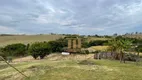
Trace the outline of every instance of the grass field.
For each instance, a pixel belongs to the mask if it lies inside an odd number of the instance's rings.
[[[95,50],[104,51],[106,51],[107,50],[109,46],[92,46],[91,48]]]
[[[26,44],[35,42],[39,41],[37,42],[45,41],[49,41],[54,40],[65,37],[62,35],[14,35],[12,36],[0,36],[0,47],[5,46],[9,44],[18,43],[22,43]],[[87,41],[90,42],[88,41],[97,40],[108,40],[111,38],[102,38],[92,37],[88,37]]]
[[[49,55],[46,59],[40,60],[33,60],[31,57],[28,61],[28,57],[27,59],[26,57],[27,61],[18,61],[21,59],[13,60],[15,61],[11,64],[20,70],[30,78],[25,78],[17,72],[11,68],[6,65],[5,63],[1,62],[0,65],[0,80],[142,80],[142,75],[141,77],[142,71],[142,63],[139,63],[139,65],[135,65],[137,64],[133,62],[126,62],[126,64],[122,63],[118,62],[120,61],[102,60],[95,60],[93,59],[93,55],[90,54],[85,56],[86,55],[78,55],[62,56],[58,54],[51,54],[53,55]]]
[[[88,42],[96,40],[111,40],[111,38],[104,38],[92,37],[88,37]]]
[[[23,44],[31,43],[39,41],[49,41],[58,39],[65,36],[60,35],[16,35],[14,36],[0,36],[0,46],[4,46],[8,44],[19,43],[25,43]]]

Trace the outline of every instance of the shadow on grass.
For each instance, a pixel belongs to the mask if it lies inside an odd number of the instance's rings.
[[[95,65],[95,62],[90,60],[83,60],[78,63],[78,64],[83,65]]]

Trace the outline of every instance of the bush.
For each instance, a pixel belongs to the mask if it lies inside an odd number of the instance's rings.
[[[137,55],[129,53],[130,54],[126,53],[128,54],[125,54],[125,60],[130,61],[136,61],[136,59]]]
[[[52,41],[48,42],[51,47],[51,51],[54,52],[62,52],[63,51],[66,46],[67,48],[67,40],[60,38],[62,39],[55,40],[57,41]]]
[[[4,58],[5,59],[6,59],[6,55],[5,57],[4,53],[1,52],[1,49],[0,51],[0,56]],[[0,60],[1,61],[2,61],[1,57]]]
[[[85,48],[86,48],[90,47],[88,42],[82,42],[82,47]]]
[[[3,48],[1,48],[1,52],[4,53],[3,56],[23,56],[27,54],[27,49],[26,45],[19,43],[15,44],[8,45]]]
[[[82,51],[78,53],[82,54],[89,54],[89,51],[87,50],[80,50]]]
[[[89,54],[89,51],[87,50],[85,50],[85,54]]]
[[[99,46],[100,45],[101,46],[108,42],[108,40],[93,40],[95,41],[90,41],[88,45],[89,47],[92,46]]]
[[[142,52],[142,45],[140,45],[136,48],[137,50],[135,51]]]
[[[30,55],[34,56],[32,57],[36,59],[38,57],[40,57],[40,59],[43,59],[45,56],[50,54],[51,50],[51,49],[50,45],[46,42],[36,42],[34,43],[29,47],[29,51]]]

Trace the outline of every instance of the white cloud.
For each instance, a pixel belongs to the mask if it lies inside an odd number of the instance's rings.
[[[15,29],[3,26],[0,26],[0,33],[4,33],[2,34],[7,33],[19,33],[19,31],[15,30]]]
[[[4,26],[8,26],[6,27],[9,28],[3,32],[13,32],[13,30],[25,32],[26,33],[30,32],[37,33],[48,33],[52,31],[52,32],[67,33],[76,33],[85,34],[84,32],[88,32],[86,34],[92,34],[96,33],[103,34],[111,34],[115,32],[118,33],[122,33],[127,32],[139,30],[142,23],[142,0],[57,0],[23,0],[25,1],[17,0],[3,0],[5,1],[0,1],[0,10],[1,8],[0,15],[0,25]],[[12,29],[12,30],[8,31],[8,29]]]

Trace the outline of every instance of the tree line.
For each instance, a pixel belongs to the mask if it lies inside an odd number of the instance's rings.
[[[8,46],[2,47],[0,49],[0,56],[1,56],[6,59],[8,59],[10,57],[20,57],[31,55],[34,59],[38,59],[36,58],[40,57],[40,59],[43,59],[45,56],[50,54],[51,53],[58,52],[62,52],[64,48],[65,47],[67,46],[67,42],[66,40],[61,38],[62,39],[58,39],[54,41],[45,42],[47,41],[41,42],[35,42],[31,44],[26,44],[28,45],[20,43],[19,43],[7,45]]]
[[[120,62],[123,62],[121,61],[125,62],[125,60],[129,58],[129,60],[133,60],[137,61],[138,60],[140,56],[139,53],[142,52],[142,44],[141,46],[142,40],[139,39],[125,38],[121,36],[119,36],[109,41],[108,42],[108,47],[109,45],[108,51],[112,53],[111,54],[114,60],[115,59],[120,59]],[[138,54],[126,54],[130,52],[136,53]],[[135,58],[137,59],[134,59]]]
[[[43,58],[51,53],[60,52],[65,51],[67,48],[67,43],[68,43],[67,39],[61,38],[54,41],[52,41],[46,42],[47,41],[41,42],[35,42],[31,44],[25,44],[19,43],[7,45],[8,46],[2,47],[0,49],[0,56],[5,57],[3,58],[8,59],[10,57],[15,57],[26,56],[30,55],[34,57],[33,58],[37,59],[39,57],[40,59],[44,59]],[[96,40],[88,42],[86,40],[82,41],[82,47],[84,48],[88,48],[88,47],[101,45],[101,46],[105,45],[109,46],[108,51],[106,52],[111,52],[113,56],[114,59],[118,59],[119,58],[121,62],[124,61],[124,57],[127,55],[124,53],[130,51],[128,50],[133,50],[137,52],[137,53],[142,52],[142,40],[138,39],[125,38],[121,36],[117,36],[119,37],[113,38],[110,40]]]

